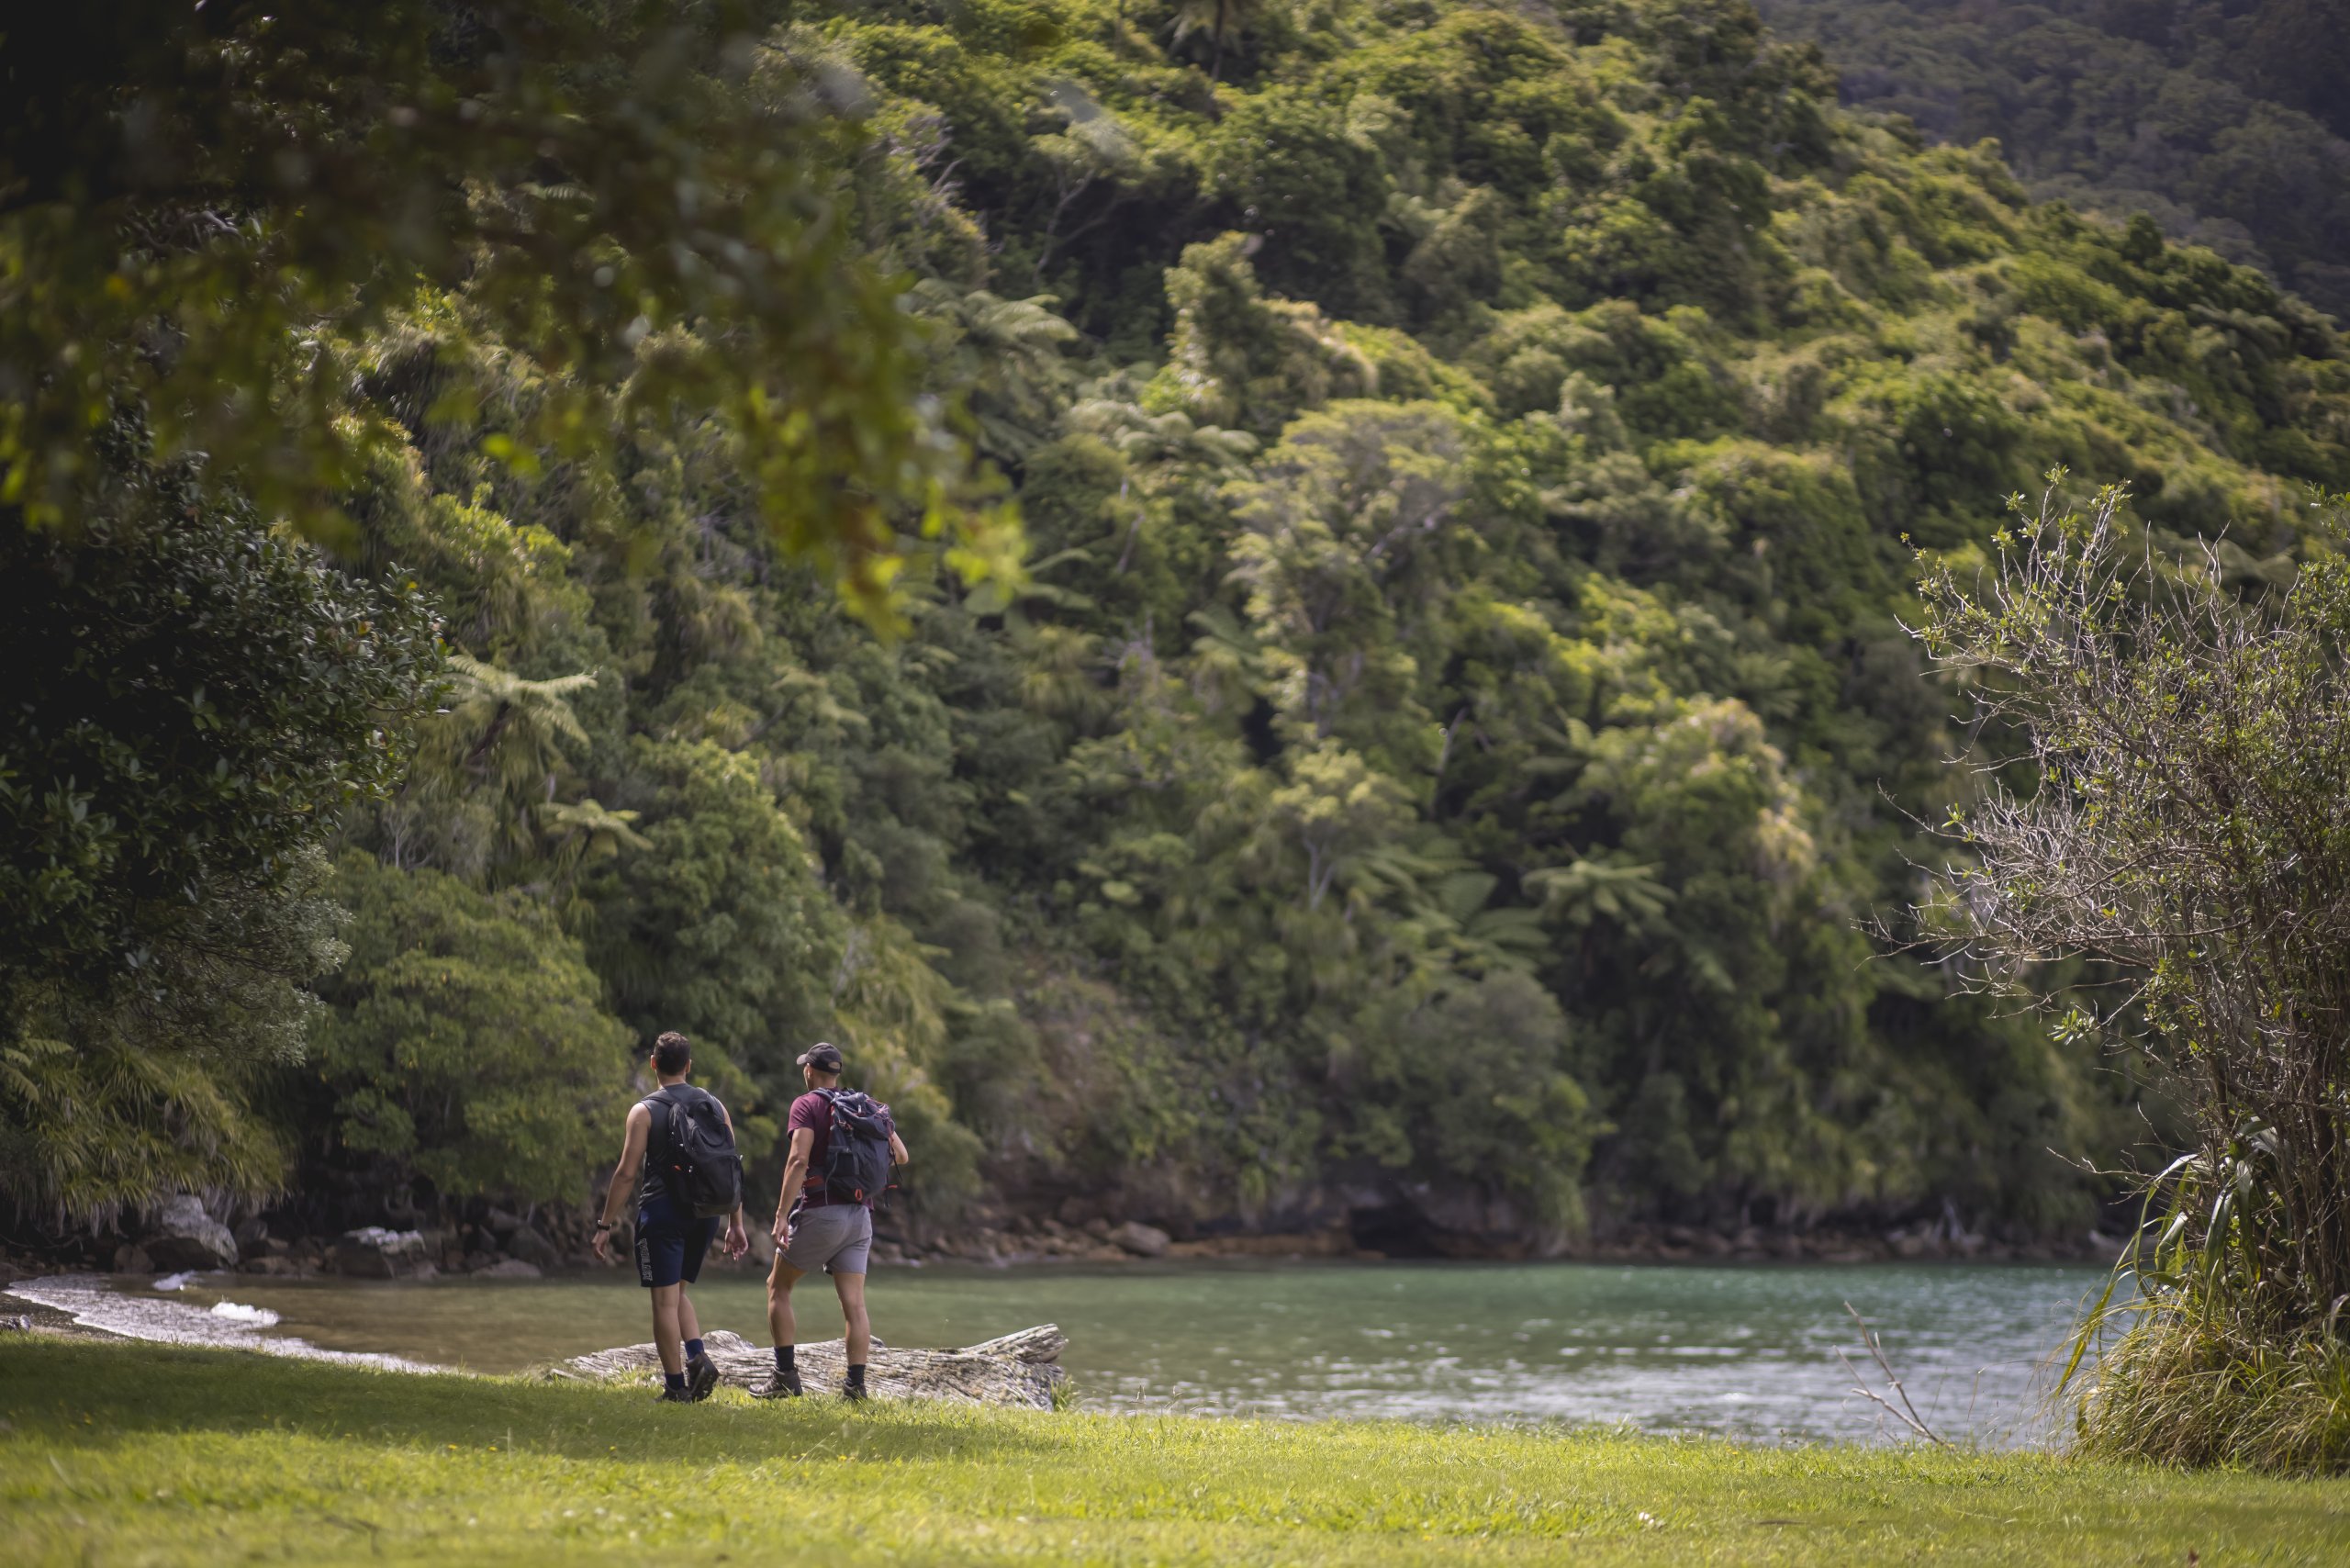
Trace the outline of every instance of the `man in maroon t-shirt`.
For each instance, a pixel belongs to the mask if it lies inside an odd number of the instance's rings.
[[[836,1047],[821,1042],[798,1058],[808,1091],[793,1102],[789,1115],[789,1151],[773,1234],[778,1249],[768,1281],[768,1308],[777,1367],[769,1382],[756,1392],[760,1397],[795,1397],[803,1392],[796,1366],[796,1327],[791,1289],[804,1275],[822,1270],[831,1273],[845,1320],[846,1397],[863,1399],[871,1338],[864,1292],[872,1236],[871,1205],[879,1193],[869,1193],[862,1202],[836,1197],[827,1189],[825,1160],[834,1130],[833,1093],[838,1092],[844,1060]],[[886,1131],[891,1166],[905,1165],[909,1157],[885,1106],[871,1102]]]

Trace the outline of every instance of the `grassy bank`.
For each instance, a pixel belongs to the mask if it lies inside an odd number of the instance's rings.
[[[658,1406],[634,1390],[400,1375],[218,1352],[16,1339],[0,1347],[0,1562],[644,1560],[668,1543],[699,1562],[1364,1563],[1945,1562],[2009,1563],[2325,1562],[2350,1559],[2350,1485],[2108,1467],[2038,1456],[1818,1449],[1782,1450],[1608,1435],[872,1407],[854,1414],[829,1399],[770,1407],[728,1394],[702,1407]]]

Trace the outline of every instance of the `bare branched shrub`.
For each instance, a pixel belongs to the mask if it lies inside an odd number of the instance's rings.
[[[1985,983],[2023,988],[2029,970],[2067,958],[2098,961],[2130,978],[2133,994],[2104,1015],[2143,1018],[2145,1046],[2169,1062],[2194,1115],[2198,1147],[2148,1182],[2150,1226],[2139,1247],[2138,1336],[2175,1330],[2190,1319],[2204,1338],[2333,1356],[2350,1285],[2350,565],[2331,548],[2315,552],[2289,589],[2250,599],[2234,589],[2218,547],[2180,562],[2124,543],[2119,489],[2101,491],[2084,513],[2065,509],[2057,474],[2037,510],[1997,536],[1998,559],[1976,574],[1930,562],[1919,636],[1937,667],[1957,676],[1973,704],[1975,734],[2017,745],[2018,755],[1973,756],[1983,788],[1947,824],[1955,850],[1919,920],[1948,941],[1953,959]],[[2143,1342],[2111,1368],[2196,1365],[2217,1376],[2211,1359],[2156,1355]],[[2331,543],[2342,540],[2343,505],[2321,504]],[[2090,1400],[2090,1427],[2117,1391],[2110,1374]],[[2076,1004],[2060,1028],[2094,1025]]]

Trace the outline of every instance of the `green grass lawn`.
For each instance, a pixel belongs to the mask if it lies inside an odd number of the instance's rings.
[[[14,1338],[0,1346],[0,1562],[643,1561],[674,1551],[695,1562],[1607,1563],[1930,1562],[2142,1563],[2350,1562],[2350,1484],[2109,1468],[2046,1457],[1849,1448],[1767,1449],[1591,1432],[990,1412],[911,1406],[760,1405],[730,1392],[701,1406],[657,1406],[641,1390],[370,1372],[238,1353]]]

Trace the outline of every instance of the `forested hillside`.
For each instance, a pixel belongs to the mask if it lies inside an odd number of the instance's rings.
[[[1978,558],[2014,494],[2053,465],[2128,484],[2155,548],[2212,534],[2246,586],[2289,578],[2306,484],[2350,484],[2350,356],[2325,319],[2249,267],[2033,201],[1998,162],[1845,115],[1818,52],[1772,40],[1743,0],[1493,6],[1418,1],[881,0],[770,12],[747,77],[805,114],[853,121],[820,210],[907,280],[932,397],[1025,519],[1026,575],[1015,584],[923,567],[897,580],[901,635],[879,636],[759,521],[757,444],[713,417],[643,418],[606,443],[548,435],[601,370],[500,337],[460,278],[330,345],[375,440],[336,498],[351,526],[331,575],[430,605],[450,653],[444,685],[386,794],[344,818],[308,893],[350,911],[307,1054],[188,1079],[52,1064],[7,1079],[11,1192],[84,1213],[142,1195],[99,1158],[46,1167],[30,1081],[190,1148],[175,1181],[265,1193],[318,1223],[353,1223],[476,1195],[576,1202],[611,1147],[643,1039],[682,1028],[772,1176],[778,1123],[808,1040],[833,1037],[908,1129],[920,1215],[1068,1202],[1189,1230],[1357,1221],[1391,1244],[1553,1248],[1642,1222],[1790,1225],[1944,1211],[2017,1238],[2078,1230],[2097,1189],[2050,1150],[2109,1163],[2146,1134],[2129,1067],[1964,991],[1964,980],[1899,950],[1900,917],[1955,791],[1949,713],[1902,626],[1919,548]],[[635,337],[612,384],[656,399],[702,357],[746,352],[721,308]]]
[[[2031,194],[2123,220],[2139,211],[2154,214],[2170,238],[2209,246],[2232,260],[2259,267],[2337,318],[2350,313],[2350,10],[2338,0],[1763,0],[1764,17],[1785,37],[1815,40],[1838,67],[1846,103],[1907,116],[1931,140],[1964,144],[1994,137]]]

